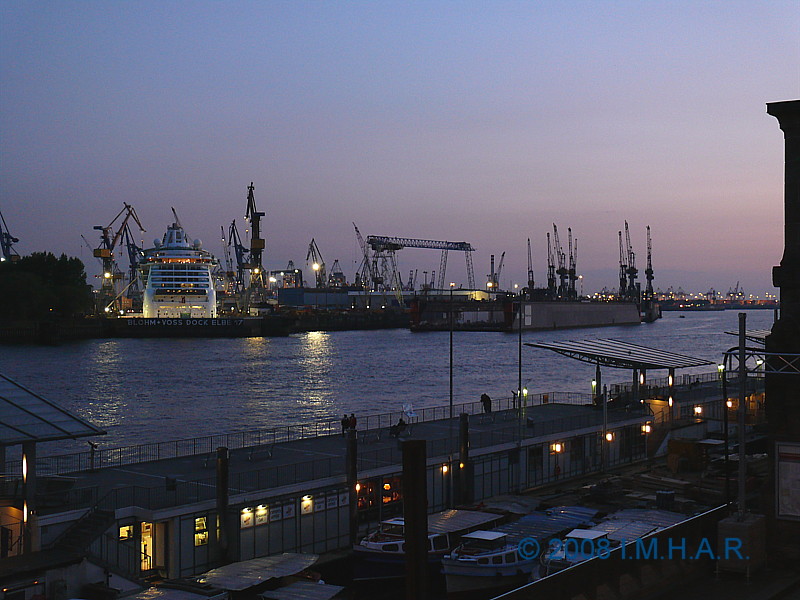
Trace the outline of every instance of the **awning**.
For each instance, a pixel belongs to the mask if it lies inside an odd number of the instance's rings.
[[[30,442],[41,442],[76,438],[104,434],[104,431],[55,404],[0,374],[0,447]]]
[[[570,341],[554,343],[526,343],[527,346],[546,349],[556,352],[565,356],[593,364],[615,368],[638,369],[671,369],[695,367],[713,364],[713,362],[688,356],[612,339],[592,339],[594,340]]]

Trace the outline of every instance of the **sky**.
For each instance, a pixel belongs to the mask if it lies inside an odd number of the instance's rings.
[[[618,284],[619,233],[627,220],[640,273],[646,266],[645,227],[651,226],[655,287],[727,291],[739,282],[748,294],[771,292],[771,267],[779,263],[783,246],[783,135],[765,103],[800,98],[800,1],[428,1],[92,2],[6,0],[0,4],[0,211],[21,255],[41,250],[81,257],[91,277],[101,270],[81,236],[98,246],[97,225],[108,226],[126,202],[134,207],[146,231],[140,237],[149,248],[172,221],[173,206],[189,236],[222,258],[221,230],[235,220],[243,233],[248,184],[254,183],[257,208],[266,213],[264,267],[279,270],[291,260],[303,269],[312,237],[330,268],[336,259],[351,280],[361,258],[352,223],[364,234],[472,243],[476,282],[485,285],[492,255],[506,254],[499,284],[505,288],[527,281],[527,238],[531,240],[536,285],[546,282],[547,234],[556,223],[564,247],[569,227],[578,242],[577,265],[586,293]],[[406,249],[397,253],[401,274],[438,270],[440,256],[436,250]],[[450,253],[446,280],[466,284],[463,256]]]

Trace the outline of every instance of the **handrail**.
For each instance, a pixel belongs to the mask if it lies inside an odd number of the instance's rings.
[[[223,446],[232,450],[342,433],[340,419],[330,419],[325,421],[281,426],[264,430],[251,430],[112,448],[83,451],[58,455],[37,457],[37,469],[40,475],[54,475],[89,471],[105,467],[120,466],[164,459],[211,454],[219,447]],[[527,406],[534,406],[547,403],[574,404],[589,404],[592,400],[591,393],[575,392],[551,392],[527,395]],[[404,413],[398,410],[392,412],[358,416],[358,426],[360,430],[380,429],[395,424]],[[449,418],[449,404],[417,408],[415,422],[425,422]],[[675,389],[718,381],[719,374],[715,371],[710,373],[681,375],[675,378]],[[453,413],[479,414],[484,411],[480,400],[453,405]],[[492,400],[494,410],[499,411],[516,408],[516,397],[503,397]],[[612,394],[631,393],[632,383],[612,384],[611,388]],[[647,387],[666,389],[668,385],[666,377],[647,381]],[[21,463],[17,460],[6,462],[6,474],[19,474]]]

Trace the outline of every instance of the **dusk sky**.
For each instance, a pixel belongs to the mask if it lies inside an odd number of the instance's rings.
[[[361,257],[351,222],[364,234],[471,242],[477,283],[485,284],[491,254],[507,253],[500,285],[525,284],[528,236],[532,239],[535,278],[543,285],[546,274],[546,233],[555,221],[565,245],[569,226],[578,240],[578,266],[587,292],[617,285],[619,231],[628,220],[640,272],[646,267],[645,226],[652,226],[655,287],[726,291],[739,280],[749,294],[771,293],[771,268],[780,261],[783,244],[783,135],[765,103],[800,98],[800,0],[759,2],[532,1],[306,2],[79,2],[6,0],[0,4],[0,209],[22,255],[44,250],[81,257],[92,276],[100,269],[80,235],[98,245],[97,225],[108,225],[126,201],[135,208],[147,232],[140,236],[148,247],[165,233],[174,206],[188,234],[222,258],[220,228],[235,219],[243,232],[248,184],[253,180],[258,208],[266,214],[265,268],[284,268],[289,260],[304,269],[309,242],[314,237],[329,267],[337,258],[351,280]],[[406,248],[397,255],[402,273],[438,270],[439,252]],[[450,253],[447,280],[466,284],[463,255]]]

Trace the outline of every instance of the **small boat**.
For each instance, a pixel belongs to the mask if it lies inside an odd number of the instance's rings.
[[[405,523],[402,516],[381,521],[378,530],[368,535],[353,547],[355,558],[355,579],[371,579],[404,576],[405,562]],[[428,515],[428,564],[437,570],[443,556],[450,552],[459,543],[464,535],[480,529],[491,529],[504,521],[506,516],[487,512],[451,509]]]
[[[538,576],[539,556],[538,548],[546,547],[550,540],[563,534],[576,526],[590,524],[598,512],[592,508],[561,506],[545,511],[536,511],[513,522],[501,525],[492,530],[479,530],[462,536],[462,543],[442,559],[442,570],[445,576],[448,598],[463,600],[470,598],[485,598],[489,593],[496,595],[528,583]]]

